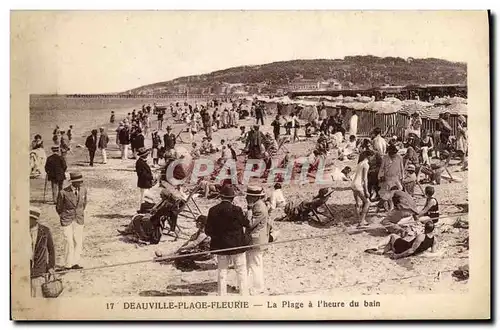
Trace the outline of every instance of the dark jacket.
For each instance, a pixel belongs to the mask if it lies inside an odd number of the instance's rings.
[[[249,221],[245,216],[242,209],[238,206],[226,201],[223,201],[209,209],[205,231],[206,234],[211,237],[210,249],[214,250],[244,246],[248,244],[247,239],[244,234],[243,227],[248,228],[250,226]],[[238,249],[225,252],[216,253],[216,254],[227,255],[231,255],[245,252],[245,249]]]
[[[136,172],[138,177],[138,181],[137,186],[140,188],[148,189],[152,188],[153,184],[153,175],[149,165],[147,163],[144,159],[140,158],[136,161]]]
[[[102,132],[99,138],[98,147],[101,149],[106,149],[107,147],[108,141],[109,143],[109,138],[107,134]]]
[[[31,260],[31,278],[42,276],[50,269],[55,267],[55,252],[52,235],[48,227],[38,224],[38,230],[33,257],[33,260]]]
[[[88,136],[85,143],[86,148],[87,148],[90,150],[96,150],[97,148],[97,136],[95,136],[91,134],[91,135]]]
[[[131,143],[130,142],[129,129],[125,128],[123,128],[119,131],[118,136],[119,134],[119,143],[123,145],[127,145]]]
[[[72,185],[70,185],[59,192],[59,194],[56,205],[56,210],[60,217],[60,221],[62,226],[66,226],[71,224],[74,221],[81,225],[84,225],[84,211],[86,207],[87,201],[87,189],[81,185],[78,196],[76,196],[73,190]]]
[[[175,147],[176,141],[176,136],[172,133],[168,134],[165,134],[163,138],[164,138],[164,145],[167,150],[173,149]]]
[[[141,133],[136,135],[132,142],[132,147],[135,149],[143,148],[144,146],[144,135]]]
[[[63,182],[66,178],[65,173],[67,169],[67,165],[63,157],[57,154],[53,154],[47,158],[45,166],[45,170],[47,174],[47,180],[53,182]]]

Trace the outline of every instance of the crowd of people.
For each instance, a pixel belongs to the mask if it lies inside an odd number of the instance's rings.
[[[228,159],[237,160],[241,157],[265,160],[267,174],[272,168],[272,163],[285,143],[316,139],[314,146],[309,155],[309,174],[317,172],[320,161],[330,158],[340,161],[358,160],[353,172],[348,166],[336,174],[339,180],[350,181],[360,228],[365,228],[369,223],[367,216],[373,203],[389,213],[381,223],[391,235],[382,252],[394,258],[406,257],[437,247],[433,229],[439,215],[439,203],[435,197],[432,185],[441,183],[441,175],[446,171],[452,156],[459,156],[463,170],[467,169],[467,127],[465,117],[459,116],[458,136],[453,141],[447,113],[440,115],[437,132],[428,132],[421,129],[421,120],[418,115],[413,115],[403,137],[385,137],[380,128],[375,127],[368,138],[358,136],[359,115],[355,110],[345,126],[345,113],[340,109],[329,117],[324,104],[318,104],[316,118],[304,124],[299,118],[302,110],[299,106],[289,115],[278,113],[272,121],[265,120],[268,114],[263,103],[255,100],[248,109],[242,102],[231,101],[229,107],[214,99],[204,104],[143,105],[141,111],[128,113],[126,117],[118,121],[113,111],[109,123],[117,126],[115,143],[119,148],[122,160],[136,159],[135,169],[139,194],[139,217],[134,217],[126,231],[119,231],[123,235],[137,234],[146,241],[157,228],[164,229],[160,219],[167,217],[170,230],[175,232],[177,219],[188,200],[182,184],[176,185],[170,181],[165,169],[174,160],[187,158],[195,160],[203,156],[216,158],[218,168],[210,175],[199,180],[197,187],[202,198],[217,197],[222,201],[196,220],[197,232],[177,251],[177,255],[204,252],[202,256],[179,258],[175,264],[180,267],[196,267],[196,261],[210,256],[210,251],[215,251],[218,268],[218,295],[227,295],[227,270],[231,264],[237,272],[240,294],[262,294],[265,288],[263,271],[265,244],[276,238],[271,214],[279,209],[292,209],[282,191],[279,175],[272,192],[267,194],[261,186],[249,185],[246,190],[246,211],[232,202],[240,189],[229,180],[217,182],[216,173]],[[63,188],[67,167],[67,153],[71,151],[72,125],[67,132],[55,129],[51,156],[44,158],[42,137],[37,134],[32,144],[33,157],[32,173],[41,174],[42,162],[52,189],[52,200],[60,217],[65,239],[65,269],[81,269],[80,261],[87,191],[81,184],[83,180],[81,173],[70,173],[70,186]],[[47,228],[36,224],[41,211],[34,207],[30,216],[32,223],[32,242],[43,237],[48,248],[40,256],[33,252],[32,267],[32,285],[39,287],[39,273],[54,272],[53,243]],[[106,127],[92,130],[85,142],[89,157],[89,166],[94,166],[95,151],[101,150],[103,164],[107,163],[108,136]],[[296,214],[305,215],[325,203],[333,191],[321,190],[312,201],[303,201]],[[425,187],[426,203],[422,210],[417,209],[414,197],[416,186],[420,186],[419,174],[423,174],[430,185]],[[222,139],[217,144],[212,140],[214,131],[239,128],[241,134],[234,140]],[[162,200],[170,200],[159,208],[154,202],[149,190],[159,183],[164,188]],[[189,134],[192,149],[187,153],[179,153],[177,146],[182,141],[182,134]],[[173,174],[175,180],[184,178],[190,173],[188,168],[176,169]],[[255,121],[248,130],[240,121],[249,118]],[[40,259],[49,253],[48,262],[42,268]],[[174,134],[172,125],[178,123],[184,127]],[[156,115],[156,129],[152,128],[151,115]],[[288,152],[280,164],[286,166],[289,156]],[[171,111],[171,124],[165,117],[167,110]],[[161,167],[160,176],[152,170]],[[263,131],[269,125],[272,133]],[[160,242],[156,234],[154,242]],[[158,216],[161,207],[162,217]]]

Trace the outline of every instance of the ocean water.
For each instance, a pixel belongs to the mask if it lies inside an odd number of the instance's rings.
[[[152,104],[155,100],[129,99],[92,99],[56,97],[46,97],[32,96],[30,99],[30,140],[36,134],[41,134],[46,145],[51,141],[52,133],[57,124],[63,130],[67,130],[69,125],[73,125],[73,137],[80,137],[87,136],[93,128],[97,128],[109,121],[111,111],[115,111],[117,120],[126,116],[126,114],[134,109],[139,110],[143,104]]]

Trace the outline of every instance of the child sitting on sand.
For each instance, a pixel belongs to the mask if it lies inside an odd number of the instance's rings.
[[[440,215],[439,210],[439,204],[437,200],[434,196],[435,191],[434,187],[430,186],[426,186],[425,191],[426,202],[423,209],[419,214],[419,221],[425,221],[431,219],[436,224]]]
[[[354,159],[355,155],[357,151],[356,142],[356,138],[353,134],[349,137],[349,141],[343,148],[339,149],[339,160],[342,161],[347,157],[349,159]]]

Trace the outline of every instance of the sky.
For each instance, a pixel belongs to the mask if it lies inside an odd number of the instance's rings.
[[[467,63],[468,52],[474,50],[474,45],[486,42],[476,31],[478,22],[485,19],[484,13],[472,12],[416,12],[260,11],[170,11],[115,11],[41,12],[12,12],[11,17],[11,78],[23,77],[28,93],[97,93],[120,92],[147,84],[174,79],[181,76],[201,74],[241,65],[252,65],[296,59],[337,58],[354,55],[367,55],[423,58],[432,57]]]

